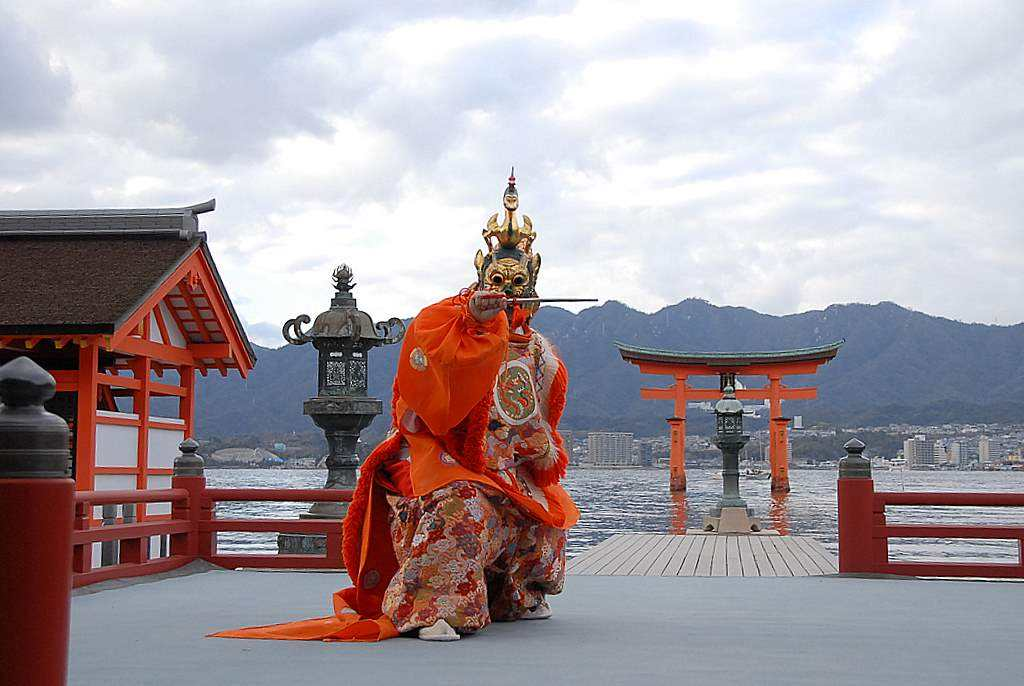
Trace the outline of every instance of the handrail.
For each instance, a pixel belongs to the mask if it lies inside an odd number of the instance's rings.
[[[163,535],[189,533],[194,528],[191,522],[173,519],[153,522],[149,521],[109,525],[76,531],[72,535],[72,544],[76,546],[93,543]]]
[[[955,492],[874,492],[876,506],[892,505],[897,506],[963,506],[986,507],[1024,507],[1024,494],[1018,493]]]
[[[1024,578],[1024,525],[933,524],[887,524],[886,519],[886,506],[1005,507],[1024,507],[1024,493],[944,492],[875,492],[870,463],[861,454],[866,446],[855,438],[846,444],[848,455],[840,461],[838,483],[839,555],[839,572],[851,574],[889,574],[919,576],[1014,578]],[[951,538],[974,539],[1007,539],[1017,541],[1018,557],[1017,562],[938,562],[916,561],[899,562],[889,560],[889,541],[893,538],[945,539]]]
[[[104,580],[146,575],[174,569],[199,558],[226,568],[252,567],[326,569],[342,569],[341,553],[342,520],[332,519],[214,518],[215,507],[217,502],[349,502],[354,494],[351,490],[322,489],[250,488],[207,488],[202,475],[179,475],[174,477],[171,489],[133,490],[101,490],[81,491],[74,494],[76,521],[71,540],[73,551],[73,586],[78,587]],[[269,554],[221,553],[217,551],[216,536],[218,532],[321,534],[327,537],[326,554]],[[113,524],[96,527],[92,515],[93,506],[166,502],[173,504],[171,519]],[[121,551],[119,564],[92,568],[92,544],[118,541]],[[168,535],[171,544],[168,557],[149,558],[149,538]]]
[[[294,489],[272,488],[206,488],[203,492],[204,496],[215,502],[244,502],[248,501],[257,502],[344,502],[351,501],[353,494],[351,490],[327,489]]]
[[[110,505],[126,503],[159,503],[168,502],[172,503],[186,501],[189,494],[187,490],[179,488],[169,489],[123,490],[102,490],[80,491],[75,493],[74,500],[76,504],[87,503],[91,505]]]
[[[311,534],[341,534],[343,524],[341,520],[331,519],[272,519],[266,518],[240,519],[214,519],[199,522],[199,532],[265,532]]]

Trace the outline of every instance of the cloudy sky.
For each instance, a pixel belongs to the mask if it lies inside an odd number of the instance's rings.
[[[224,279],[254,341],[277,347],[283,319],[328,305],[331,267],[345,260],[357,273],[359,303],[376,317],[405,316],[469,283],[484,221],[498,208],[510,164],[515,164],[523,209],[532,216],[543,258],[542,295],[611,298],[648,312],[690,296],[782,315],[837,303],[889,301],[963,321],[1009,324],[1024,320],[1024,2],[640,2],[208,2],[0,2],[0,208],[181,206],[217,197],[218,210],[201,218]]]

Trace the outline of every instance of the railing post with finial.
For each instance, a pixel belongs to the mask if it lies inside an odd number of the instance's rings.
[[[53,377],[28,357],[19,357],[0,367],[0,519],[5,527],[0,542],[0,621],[12,631],[0,641],[0,660],[4,683],[55,686],[66,684],[70,615],[72,532],[74,505],[74,483],[68,474],[68,428],[63,419],[44,410],[43,403],[54,395],[56,387]]]
[[[837,487],[839,537],[839,573],[863,574],[875,572],[877,568],[874,556],[873,529],[873,511],[874,491],[870,460],[862,456],[866,445],[857,438],[852,438],[844,445],[847,455],[839,461],[839,475]]]
[[[171,555],[183,555],[193,558],[209,554],[209,544],[203,546],[203,541],[210,538],[213,534],[200,532],[200,522],[203,518],[204,509],[203,502],[206,483],[204,472],[204,460],[197,452],[199,445],[193,438],[186,438],[179,446],[180,455],[175,459],[171,488],[188,490],[189,494],[187,501],[174,503],[171,516],[176,519],[187,519],[193,526],[187,534],[176,534],[171,537]],[[206,515],[205,519],[209,519],[209,510],[205,507]]]

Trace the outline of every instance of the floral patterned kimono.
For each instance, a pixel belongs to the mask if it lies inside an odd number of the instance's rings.
[[[364,463],[344,527],[343,556],[354,586],[334,594],[334,615],[311,620],[224,632],[215,636],[340,641],[377,641],[444,620],[462,633],[481,629],[491,621],[516,620],[562,589],[565,563],[565,531],[578,520],[578,510],[559,482],[569,461],[556,427],[565,403],[567,372],[549,342],[528,327],[517,309],[512,329],[504,313],[483,324],[468,314],[468,291],[425,309],[414,319],[404,339],[393,397],[394,429]]]
[[[383,600],[383,610],[401,633],[445,619],[453,628],[464,632],[480,629],[491,621],[515,620],[542,603],[546,594],[558,594],[562,588],[565,565],[565,530],[534,519],[518,507],[504,492],[479,482],[458,480],[417,498],[408,489],[388,495],[392,542],[400,567],[389,584]],[[558,365],[550,346],[538,333],[511,336],[506,359],[495,381],[484,444],[487,474],[546,507],[546,499],[526,465],[537,460],[549,460],[558,450],[537,390],[549,392],[551,380],[544,375],[548,365]],[[400,456],[386,466],[391,484],[404,483],[402,472],[408,470],[409,455],[407,447]],[[417,422],[409,410],[402,425]],[[453,458],[442,453],[442,460]]]

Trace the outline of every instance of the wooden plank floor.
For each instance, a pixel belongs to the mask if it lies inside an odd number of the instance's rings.
[[[617,534],[571,559],[567,568],[568,574],[614,576],[814,576],[838,574],[837,559],[814,539],[807,536],[746,535],[709,535]]]

